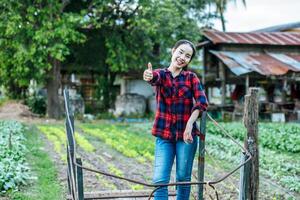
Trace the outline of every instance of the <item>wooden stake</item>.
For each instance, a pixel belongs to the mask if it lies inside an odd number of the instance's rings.
[[[247,135],[245,139],[244,144],[245,148],[250,152],[253,157],[250,163],[250,173],[248,178],[249,182],[249,186],[246,190],[247,195],[247,199],[253,200],[257,200],[258,198],[259,176],[259,162],[258,139],[258,95],[257,97],[258,92],[258,88],[249,88],[249,91],[247,95],[245,95],[245,99],[244,116],[243,121],[245,126],[247,130]]]
[[[206,117],[207,113],[205,110],[202,114],[200,124],[200,130],[201,136],[199,139],[199,146],[198,165],[198,182],[203,182],[204,180],[204,176],[205,158],[205,143],[206,125]],[[198,186],[198,196],[197,200],[202,200],[204,199],[203,194],[203,184],[199,185]]]

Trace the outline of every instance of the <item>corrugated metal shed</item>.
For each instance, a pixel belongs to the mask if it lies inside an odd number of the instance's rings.
[[[282,97],[282,102],[287,102],[291,105],[293,104],[292,100],[295,96],[292,91],[288,94],[286,90],[289,86],[300,85],[300,32],[247,32],[243,33],[231,32],[222,32],[212,29],[203,31],[203,40],[196,46],[203,49],[204,71],[204,82],[206,86],[207,95],[210,99],[214,99],[214,88],[219,88],[221,91],[221,108],[219,109],[229,111],[224,108],[228,103],[225,94],[229,94],[227,84],[234,85],[244,86],[246,91],[252,86],[264,88],[266,91],[266,101],[274,101],[272,88],[276,87],[280,88],[287,93]],[[214,102],[219,104],[219,101]]]
[[[293,71],[299,72],[300,70],[300,54],[296,54],[288,53],[285,54],[281,53],[267,53],[271,56],[276,59],[289,65],[290,69]]]
[[[252,70],[250,70],[244,67],[238,63],[233,59],[232,59],[221,52],[217,51],[210,50],[210,52],[219,58],[233,73],[237,75],[241,75],[247,73],[252,72]]]
[[[245,74],[251,72],[257,72],[263,75],[281,75],[286,74],[289,70],[299,72],[300,70],[300,55],[292,54],[267,53],[247,52],[240,52],[220,51],[216,51],[210,50],[210,52],[218,57],[234,74],[239,75]]]
[[[300,33],[292,32],[252,32],[244,33],[226,32],[222,32],[214,30],[205,30],[203,33],[206,38],[210,40],[213,44],[226,44],[224,43],[233,44],[251,44],[272,45],[290,45],[292,46],[297,45],[295,46],[300,45]]]

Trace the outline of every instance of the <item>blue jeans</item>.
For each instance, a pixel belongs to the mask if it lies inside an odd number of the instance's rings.
[[[174,141],[170,141],[162,139],[158,137],[156,138],[155,155],[155,161],[153,183],[156,184],[162,184],[169,183],[173,163],[176,155],[176,182],[191,181],[191,175],[193,166],[193,162],[198,142],[198,138],[194,137],[193,143],[187,144],[182,140]],[[176,187],[176,192],[177,200],[189,200],[191,185],[180,185]],[[154,192],[154,200],[168,200],[168,187],[163,187]]]

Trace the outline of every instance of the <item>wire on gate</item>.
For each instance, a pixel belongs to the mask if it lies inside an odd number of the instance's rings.
[[[73,137],[72,141],[74,148],[74,156],[72,162],[75,166],[79,167],[88,171],[89,171],[101,174],[107,176],[119,179],[149,187],[154,187],[154,188],[150,195],[148,199],[150,200],[152,196],[156,190],[162,187],[181,185],[199,185],[204,184],[208,185],[214,189],[217,198],[218,200],[218,194],[214,186],[213,185],[218,183],[222,181],[231,175],[248,162],[252,159],[252,156],[247,149],[246,149],[236,141],[233,137],[229,135],[227,131],[222,127],[207,113],[208,118],[214,123],[214,125],[221,129],[224,133],[222,133],[226,135],[243,150],[244,153],[249,156],[248,159],[239,165],[234,169],[221,178],[217,180],[213,181],[193,182],[179,182],[164,184],[150,184],[123,177],[108,173],[102,171],[89,168],[79,164],[76,161],[76,144]],[[71,122],[68,104],[67,99],[67,94],[66,90],[64,90],[65,110],[66,108],[67,116],[67,121],[72,135],[74,135],[74,130]],[[70,149],[69,149],[68,153],[71,159],[71,154]],[[72,179],[72,184],[73,186],[73,182],[76,188],[75,184]],[[69,143],[68,141],[68,146],[70,146]]]
[[[209,118],[214,124],[216,126],[222,130],[223,131],[222,133],[227,136],[236,144],[242,149],[243,149],[246,154],[246,155],[251,156],[250,152],[244,147],[233,138],[225,129],[221,126],[207,113],[207,115]]]
[[[215,167],[216,166],[220,166],[220,161],[218,165],[216,158],[215,160],[206,148],[205,150],[206,154],[209,156]],[[233,187],[234,188],[238,191],[236,192],[239,192],[239,189],[235,187],[235,186],[231,181],[229,182]]]
[[[215,187],[209,182],[206,184],[209,186],[214,190],[215,194],[217,200],[219,200],[218,193]]]

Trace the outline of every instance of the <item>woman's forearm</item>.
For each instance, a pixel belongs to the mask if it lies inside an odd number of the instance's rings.
[[[195,109],[192,113],[187,123],[188,124],[192,125],[197,119],[200,113],[200,110],[199,109]]]

